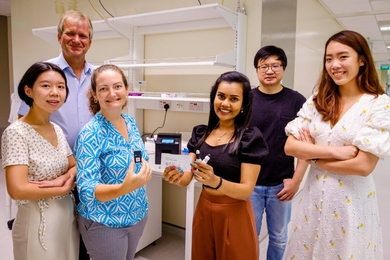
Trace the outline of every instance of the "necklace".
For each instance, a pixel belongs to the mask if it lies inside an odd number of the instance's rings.
[[[232,131],[226,131],[224,134],[218,137],[217,138],[218,143],[221,139],[223,137],[228,133]]]

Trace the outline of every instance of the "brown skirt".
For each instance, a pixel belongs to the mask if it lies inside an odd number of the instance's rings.
[[[195,212],[193,220],[192,247],[192,260],[211,260],[215,259],[232,260],[259,260],[258,249],[258,242],[255,223],[253,210],[250,200],[239,200],[226,196],[217,196],[211,195],[203,189],[200,196]]]

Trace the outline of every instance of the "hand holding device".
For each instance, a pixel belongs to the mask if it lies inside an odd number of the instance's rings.
[[[131,163],[127,172],[127,174],[123,181],[122,185],[125,187],[126,193],[130,192],[144,185],[151,179],[152,175],[152,171],[150,168],[149,163],[139,156],[140,154],[137,153],[137,157],[139,157],[139,163],[143,163],[138,173],[136,174],[134,173],[135,165],[135,157],[134,155],[134,159]],[[137,152],[141,153],[140,151]]]

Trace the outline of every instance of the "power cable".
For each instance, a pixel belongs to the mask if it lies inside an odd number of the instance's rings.
[[[102,0],[99,0],[99,2],[103,9],[113,18],[115,17],[104,7],[104,6],[101,1]]]
[[[154,130],[150,136],[150,138],[153,138],[154,140],[154,133],[159,129],[164,127],[166,119],[167,112],[169,108],[169,104],[165,104],[164,106],[165,112],[164,116],[163,125],[159,127],[158,127]]]
[[[92,4],[90,0],[88,0],[89,3],[96,13],[104,20],[104,18],[96,9]]]

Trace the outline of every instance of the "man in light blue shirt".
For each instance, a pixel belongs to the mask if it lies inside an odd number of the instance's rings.
[[[57,65],[63,70],[66,76],[69,93],[67,100],[60,109],[51,114],[50,120],[61,127],[72,150],[74,149],[74,144],[78,134],[83,126],[92,119],[93,115],[89,110],[89,104],[87,94],[90,86],[91,78],[94,67],[85,60],[85,56],[91,46],[93,33],[93,29],[91,21],[87,16],[77,11],[70,10],[64,13],[57,27],[58,35],[57,35],[59,44],[61,45],[62,53],[57,57],[47,61]],[[79,260],[90,260],[84,245],[80,237],[80,251]],[[23,101],[18,111],[19,117],[28,113],[29,108]],[[78,197],[77,190],[74,188],[74,194],[76,198],[76,202],[78,202]]]
[[[60,126],[63,130],[67,140],[72,150],[73,150],[76,137],[81,129],[93,116],[89,110],[87,94],[90,86],[91,77],[94,67],[85,60],[85,56],[91,45],[93,30],[91,21],[87,16],[75,11],[68,11],[63,16],[58,26],[58,40],[63,52],[59,56],[47,61],[57,65],[63,70],[66,76],[69,93],[67,100],[59,110],[51,115],[50,120]],[[19,115],[24,116],[30,109],[23,101],[18,111]]]

